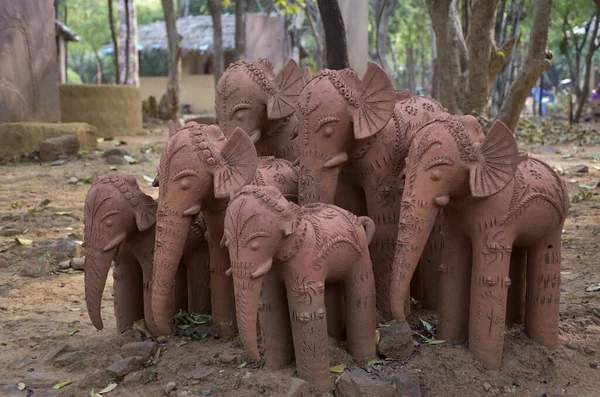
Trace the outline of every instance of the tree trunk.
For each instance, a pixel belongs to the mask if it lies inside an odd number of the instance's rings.
[[[113,4],[113,0],[108,0],[109,23],[110,27],[111,35],[113,46],[113,55],[115,71],[115,84],[120,84],[119,59],[119,51],[118,44],[115,27],[114,18]]]
[[[339,6],[338,0],[317,0],[325,32],[327,63],[326,67],[335,70],[340,70],[349,67],[348,53],[346,41],[346,36],[344,23]]]
[[[595,21],[594,25],[588,46],[588,51],[586,55],[583,84],[578,100],[577,108],[574,117],[574,122],[579,123],[584,107],[587,102],[590,91],[590,78],[592,71],[592,63],[594,54],[598,48],[596,42],[600,21],[600,5],[595,12]]]
[[[214,64],[213,70],[215,88],[223,73],[224,69],[223,49],[222,42],[222,32],[221,9],[220,0],[206,0],[211,14],[213,23],[213,54]]]
[[[386,51],[387,29],[388,19],[389,14],[386,10],[386,6],[387,0],[377,0],[376,6],[377,14],[377,21],[376,44],[376,48],[379,61],[383,69],[386,70],[387,68]]]
[[[129,80],[130,66],[130,45],[131,37],[130,14],[130,5],[129,0],[124,0],[125,12],[126,35],[125,44],[125,74],[123,82],[127,84]]]
[[[235,61],[245,59],[245,37],[246,39],[245,30],[245,18],[246,20],[244,5],[244,0],[236,0],[236,6],[235,10],[236,14],[235,21],[236,25],[235,36]]]
[[[549,67],[552,54],[547,52],[548,36],[550,25],[553,0],[539,0],[535,2],[532,28],[530,36],[528,52],[525,61],[516,78],[510,88],[507,100],[502,107],[498,118],[511,129],[514,133],[518,124],[520,115],[526,100],[532,88],[545,69]]]
[[[317,72],[323,69],[323,67],[326,63],[326,57],[325,44],[323,41],[322,27],[320,21],[316,4],[308,2],[305,7],[305,11],[308,22],[312,32],[315,38],[315,59],[317,67]],[[314,12],[316,15],[316,19],[313,15]]]
[[[406,49],[407,65],[408,79],[408,83],[410,91],[414,94],[416,91],[416,87],[415,68],[413,52],[415,52],[411,46],[407,46]]]
[[[168,41],[169,53],[169,73],[167,87],[167,115],[168,119],[172,120],[179,125],[179,106],[180,84],[181,60],[181,50],[180,43],[182,36],[177,32],[175,12],[174,11],[173,0],[161,0],[164,14]]]

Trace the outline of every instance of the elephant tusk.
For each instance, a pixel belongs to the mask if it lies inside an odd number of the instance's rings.
[[[325,162],[323,166],[325,168],[333,168],[342,164],[348,161],[348,156],[346,152],[342,152],[337,154]]]
[[[158,174],[154,179],[152,183],[152,186],[155,187],[159,187]]]
[[[115,248],[124,241],[126,237],[126,233],[123,232],[114,237],[103,249],[104,253],[110,251]]]
[[[261,132],[258,128],[257,130],[254,130],[250,136],[250,138],[253,144],[255,144],[260,140],[261,136]]]
[[[254,279],[264,276],[270,269],[272,265],[272,258],[269,259],[262,264],[252,273],[251,278]]]
[[[228,247],[229,246],[226,235],[224,234],[222,238],[220,243],[220,247],[223,248],[226,246]]]
[[[446,206],[449,202],[449,197],[447,196],[440,196],[433,199],[434,203],[439,206]]]
[[[194,204],[186,210],[183,213],[184,216],[194,216],[200,213],[201,211],[201,204]]]
[[[226,270],[225,275],[227,276],[231,276],[232,272],[232,268],[230,268]]]

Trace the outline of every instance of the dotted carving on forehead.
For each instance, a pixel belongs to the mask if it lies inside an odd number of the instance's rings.
[[[116,188],[120,193],[122,197],[129,201],[131,205],[135,207],[139,204],[138,194],[141,192],[138,187],[137,191],[135,191],[131,188],[130,183],[124,179],[120,174],[112,173],[107,175],[98,181],[95,185],[104,184],[110,184]],[[135,186],[137,187],[137,181]]]
[[[195,124],[193,128],[189,128],[189,135],[192,141],[192,144],[198,157],[203,161],[209,166],[213,166],[217,165],[218,153],[215,149],[206,135],[206,125]]]
[[[438,140],[439,133],[434,132],[441,127],[452,136],[457,146],[462,161],[467,162],[473,162],[477,161],[477,152],[472,139],[466,131],[465,126],[458,117],[447,114],[436,118],[430,121],[423,126],[420,131],[422,137],[418,149],[418,158],[421,158],[427,148],[429,148],[434,141]]]
[[[266,67],[270,66],[272,69],[272,65],[267,59],[263,59],[259,61],[251,60],[243,60],[236,62],[229,67],[228,70],[233,70],[237,68],[240,68],[247,73],[254,82],[259,85],[261,89],[270,95],[274,95],[276,91],[275,92],[275,87],[261,66],[261,63],[266,63]]]
[[[264,189],[258,186],[247,185],[234,195],[231,200],[232,203],[239,197],[248,196],[252,197],[262,205],[270,210],[280,219],[289,220],[297,217],[300,211],[300,209],[292,203],[284,199],[283,195],[279,192],[274,197],[271,192]],[[279,202],[283,200],[287,203],[286,207],[282,206]]]
[[[355,107],[359,107],[359,96],[354,89],[350,87],[339,72],[327,69],[325,69],[316,77],[323,78],[328,78],[331,83],[351,106]]]

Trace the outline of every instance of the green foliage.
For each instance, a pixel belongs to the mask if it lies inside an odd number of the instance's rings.
[[[78,73],[73,70],[70,67],[67,71],[67,80],[69,84],[81,84],[83,83],[81,78]]]
[[[152,50],[150,51],[146,51],[140,52],[140,57],[139,61],[140,68],[139,73],[140,77],[168,76],[168,52],[160,50]]]

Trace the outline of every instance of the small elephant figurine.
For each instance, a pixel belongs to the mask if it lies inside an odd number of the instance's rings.
[[[244,60],[236,62],[229,66],[220,79],[216,88],[215,107],[218,125],[227,137],[238,127],[247,132],[255,146],[259,156],[273,156],[294,162],[298,157],[298,141],[296,137],[296,127],[298,121],[294,114],[294,107],[298,97],[305,83],[304,77],[300,68],[294,60],[290,59],[279,73],[275,75],[272,63],[266,59],[262,58],[255,60]]]
[[[155,184],[159,184],[159,194],[152,283],[152,310],[157,330],[155,336],[171,334],[171,317],[169,313],[173,291],[172,287],[183,252],[190,225],[197,215],[203,213],[207,229],[206,237],[210,255],[210,280],[212,320],[212,331],[215,335],[228,336],[237,333],[233,282],[224,274],[230,266],[229,251],[218,244],[222,239],[225,213],[231,194],[247,184],[274,186],[286,196],[293,200],[297,199],[298,184],[297,179],[298,169],[288,161],[271,157],[258,157],[255,147],[246,132],[237,127],[227,139],[219,127],[190,122],[178,130],[171,124],[169,137],[162,154]]]
[[[278,369],[290,364],[295,351],[296,366],[299,377],[319,387],[329,387],[329,363],[325,293],[326,283],[342,283],[344,291],[348,350],[359,364],[363,365],[376,356],[375,328],[376,324],[375,286],[368,246],[375,230],[374,222],[369,217],[357,217],[349,212],[333,205],[313,204],[301,207],[286,200],[277,189],[270,187],[245,186],[235,195],[227,209],[223,243],[229,250],[232,266],[227,273],[233,276],[237,317],[241,338],[252,360],[259,360],[256,325],[258,311],[267,366]]]
[[[92,186],[87,194],[84,207],[85,285],[85,296],[88,313],[93,325],[99,330],[103,329],[101,314],[102,296],[111,263],[115,260],[114,275],[114,307],[118,333],[123,332],[137,320],[144,319],[149,330],[154,329],[154,321],[152,316],[150,291],[157,205],[154,199],[142,192],[133,176],[111,173],[99,179],[94,173]],[[185,252],[181,260],[182,264],[176,278],[176,294],[171,306],[171,313],[180,308],[194,312],[210,314],[210,303],[208,249],[204,236],[206,227],[203,218],[199,217],[192,225],[185,246]]]
[[[473,116],[447,116],[433,120],[418,131],[409,148],[396,255],[391,278],[391,302],[394,319],[405,321],[404,300],[410,280],[439,209],[443,208],[444,240],[440,281],[439,336],[447,340],[461,340],[468,336],[470,349],[487,369],[498,369],[501,364],[507,310],[513,309],[507,297],[516,286],[517,294],[524,280],[511,280],[512,273],[518,274],[526,264],[525,332],[532,338],[550,348],[556,348],[558,341],[559,302],[560,289],[561,234],[569,206],[568,194],[564,182],[548,165],[519,152],[511,131],[499,121],[495,122],[485,137]]]

